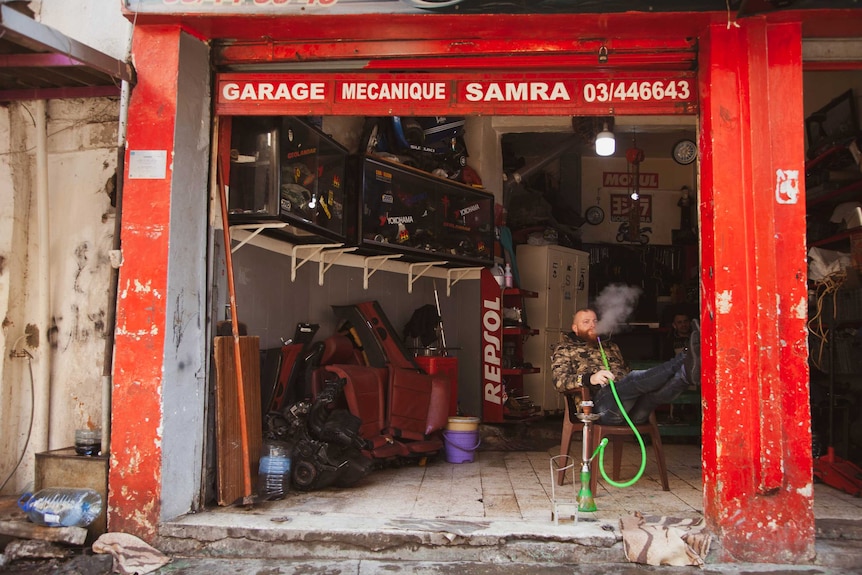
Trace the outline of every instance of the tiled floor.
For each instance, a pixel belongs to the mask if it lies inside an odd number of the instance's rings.
[[[334,514],[415,519],[550,521],[553,495],[562,504],[574,501],[575,490],[581,486],[577,476],[574,486],[569,473],[565,486],[552,489],[550,459],[558,449],[551,447],[544,451],[476,451],[473,462],[451,464],[441,458],[426,465],[374,471],[358,485],[350,488],[328,489],[305,493],[293,492],[286,499],[268,505],[273,512],[282,507],[291,514]],[[634,511],[646,514],[694,518],[702,515],[701,457],[699,445],[665,443],[670,485],[670,492],[662,492],[651,448],[647,446],[647,463],[643,476],[632,487],[618,488],[609,486],[600,478],[594,495],[598,511],[588,517],[598,520],[615,520]],[[822,484],[815,484],[815,515],[817,519],[830,518],[858,519],[862,514],[862,500]],[[640,455],[636,445],[626,446],[620,481],[631,479],[640,467]],[[607,473],[611,473],[612,459],[609,449],[606,459]],[[572,454],[579,459],[580,443],[573,443]],[[560,513],[561,521],[568,515]]]

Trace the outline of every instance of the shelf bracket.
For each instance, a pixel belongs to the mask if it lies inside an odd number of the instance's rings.
[[[468,268],[452,268],[447,271],[447,297],[451,296],[451,287],[453,286],[463,279],[468,273],[475,271],[480,271],[484,269],[484,267],[470,267]],[[455,276],[454,282],[453,280],[453,276]]]
[[[291,282],[295,281],[297,269],[313,258],[314,258],[322,251],[327,248],[338,248],[344,245],[341,243],[335,243],[331,244],[318,244],[308,245],[302,244],[293,246],[291,250]],[[303,250],[309,252],[309,254],[297,263],[298,257],[298,253]]]
[[[365,257],[363,263],[363,268],[364,272],[363,279],[363,287],[366,291],[368,288],[368,280],[375,272],[379,270],[380,266],[387,261],[391,259],[396,259],[403,256],[400,254],[390,254],[392,255],[371,256]],[[369,263],[378,263],[369,271]]]
[[[285,227],[287,224],[283,222],[274,222],[270,223],[241,224],[230,226],[230,231],[236,230],[254,230],[251,234],[231,249],[231,253],[234,253],[261,233],[267,229],[279,229]]]
[[[324,278],[325,274],[340,257],[345,253],[354,251],[358,249],[357,247],[346,247],[348,248],[331,249],[323,251],[320,255],[319,264],[319,286],[324,286]],[[329,263],[326,262],[326,256],[330,254],[335,255]]]
[[[408,293],[412,293],[412,288],[415,281],[417,280],[430,269],[435,266],[447,264],[447,261],[434,261],[432,262],[422,262],[409,264],[408,279]],[[414,277],[414,268],[420,268],[420,270]]]

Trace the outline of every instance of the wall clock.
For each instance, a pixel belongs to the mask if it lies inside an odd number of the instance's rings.
[[[592,225],[599,225],[604,219],[605,214],[603,210],[600,206],[600,196],[601,188],[597,188],[596,204],[587,209],[584,215],[587,222]]]
[[[592,225],[597,225],[601,223],[604,219],[604,212],[602,208],[598,205],[594,205],[586,210],[585,217],[588,223]]]
[[[688,165],[695,161],[698,152],[696,143],[689,139],[683,139],[676,143],[673,148],[673,159],[678,163],[682,165]]]

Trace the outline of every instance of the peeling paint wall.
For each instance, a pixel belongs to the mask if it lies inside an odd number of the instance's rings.
[[[26,357],[10,358],[10,351],[24,349],[26,314],[23,295],[26,291],[27,267],[27,235],[32,186],[30,156],[25,150],[32,139],[32,121],[28,132],[27,114],[21,105],[14,104],[4,108],[0,118],[0,181],[0,255],[4,259],[0,272],[0,314],[2,321],[0,332],[0,421],[0,481],[6,481],[26,448],[32,398],[29,382]],[[23,457],[20,469],[9,481],[3,492],[13,493],[32,480],[33,461],[31,457]]]
[[[53,354],[52,363],[51,433],[48,441],[51,448],[73,445],[75,428],[97,429],[101,425],[102,377],[104,363],[106,320],[109,302],[109,287],[112,270],[109,259],[113,241],[115,213],[110,196],[117,163],[117,134],[119,103],[117,99],[84,99],[80,100],[53,100],[49,102],[49,172],[51,259],[51,330],[48,335]]]
[[[98,98],[82,100],[53,100],[48,103],[48,173],[50,258],[50,308],[52,324],[48,333],[27,332],[28,325],[38,330],[36,311],[39,292],[34,265],[40,247],[35,216],[35,162],[33,102],[24,102],[7,107],[7,130],[1,146],[10,152],[4,156],[3,169],[8,170],[2,193],[4,207],[0,227],[0,250],[4,264],[0,276],[0,309],[3,313],[2,417],[4,424],[0,432],[0,477],[7,477],[24,450],[31,424],[31,366],[34,386],[50,385],[51,391],[48,450],[74,445],[74,429],[100,427],[102,406],[101,383],[105,345],[105,319],[111,270],[107,257],[113,238],[114,216],[110,195],[116,164],[117,121],[120,109],[116,99]],[[35,453],[41,449],[31,439],[21,465],[5,491],[16,493],[32,485]],[[39,381],[37,363],[48,360],[51,366],[50,383]]]
[[[107,257],[113,240],[114,212],[111,204],[115,186],[119,102],[117,98],[54,100],[47,102],[50,287],[51,327],[40,334],[37,315],[39,290],[36,269],[39,252],[36,206],[34,102],[13,103],[0,109],[0,319],[0,452],[0,483],[22,462],[3,490],[3,494],[15,494],[33,486],[35,453],[42,450],[28,435],[45,434],[45,425],[31,430],[32,388],[49,384],[39,380],[40,361],[49,361],[51,394],[47,449],[73,446],[75,429],[100,427],[102,414],[102,384],[109,285],[112,272]],[[65,0],[44,0],[30,4],[38,20],[94,48],[121,59],[126,56],[131,25],[120,13],[121,2],[70,3]]]

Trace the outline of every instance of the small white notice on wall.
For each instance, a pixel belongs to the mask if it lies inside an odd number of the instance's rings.
[[[776,202],[779,204],[797,204],[799,197],[799,170],[790,170],[776,169],[776,185],[775,190]]]
[[[166,164],[167,154],[166,150],[130,150],[129,173],[129,179],[164,179],[166,176]]]

